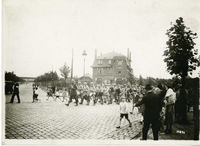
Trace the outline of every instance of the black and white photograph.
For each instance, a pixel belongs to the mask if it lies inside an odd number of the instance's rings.
[[[199,144],[199,107],[200,47],[200,0],[68,0],[2,0],[2,7],[2,118],[1,131],[2,145],[153,145],[194,145]]]

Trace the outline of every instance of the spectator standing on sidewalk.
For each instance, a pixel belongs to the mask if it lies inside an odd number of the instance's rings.
[[[145,96],[143,97],[141,101],[135,104],[136,108],[137,107],[143,104],[145,105],[144,118],[144,124],[142,132],[142,140],[147,140],[147,136],[150,125],[152,125],[153,134],[154,140],[158,140],[158,127],[159,111],[159,104],[160,104],[159,100],[159,96],[154,93],[153,94],[152,87],[150,84],[147,84],[145,87],[146,92],[147,92]]]
[[[136,100],[134,104],[133,102],[133,105],[131,114],[134,113],[136,113],[141,114],[140,123],[141,124],[143,124],[144,120],[144,117],[145,105],[143,104],[137,107],[135,107],[135,104],[136,103],[142,101],[143,96],[142,92],[141,94],[139,90],[136,96],[137,99]],[[135,111],[137,112],[134,112]]]
[[[165,134],[165,129],[164,125],[165,119],[165,112],[166,114],[165,104],[163,103],[161,108],[159,120],[160,124],[159,123],[160,129],[160,134]]]
[[[174,115],[174,107],[176,100],[176,94],[170,86],[169,85],[166,93],[166,94],[164,98],[165,105],[166,107],[165,122],[166,127],[165,134],[171,134],[172,132],[172,126],[174,118],[173,119]]]
[[[160,99],[159,97],[160,101],[160,105],[159,109],[160,113],[159,122],[159,127],[160,133],[164,134],[162,133],[164,133],[164,129],[162,128],[164,128],[165,114],[166,112],[165,105],[164,101],[163,101],[166,94],[166,89],[162,86],[164,85],[161,84],[157,85],[158,86],[154,89],[154,93],[159,95]]]
[[[140,124],[143,124],[144,120],[144,116],[145,106],[143,103],[141,106],[140,104],[138,111],[141,115]],[[144,95],[140,93],[138,101],[141,101],[143,99]]]
[[[124,96],[120,99],[122,100],[120,103],[120,117],[119,126],[115,128],[120,128],[121,124],[121,121],[124,116],[129,123],[129,127],[131,127],[131,123],[128,117],[128,105],[126,101],[124,100],[126,100]]]
[[[10,103],[13,103],[15,95],[17,96],[18,102],[19,103],[20,103],[19,90],[19,84],[17,82],[14,84],[14,88],[13,93],[11,98]]]

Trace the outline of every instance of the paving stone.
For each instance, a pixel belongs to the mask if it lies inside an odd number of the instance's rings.
[[[20,136],[21,137],[15,137],[18,139],[24,139],[24,138]]]

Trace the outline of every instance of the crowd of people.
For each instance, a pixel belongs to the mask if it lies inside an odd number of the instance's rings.
[[[51,88],[50,87],[47,93],[47,101],[50,97],[54,97],[54,99],[58,98],[60,95],[60,99],[63,98],[62,102],[63,101],[65,100],[67,101],[66,105],[69,105],[74,98],[76,105],[74,106],[78,106],[78,104],[83,104],[85,101],[86,105],[88,105],[92,104],[93,106],[99,103],[103,105],[104,104],[111,104],[114,102],[117,104],[119,104],[121,100],[121,97],[125,97],[125,102],[129,102],[133,101],[134,103],[138,101],[140,97],[141,96],[145,94],[143,86],[137,86],[129,84],[119,85],[102,84],[102,85],[96,84],[98,85],[90,84],[91,85],[85,84],[78,84],[77,86],[73,80],[71,84],[68,88],[62,88],[64,89],[60,90],[55,87],[55,89]]]
[[[75,81],[72,81],[69,87],[62,90],[62,92],[57,88],[50,88],[47,94],[47,101],[51,97],[56,100],[58,98],[63,98],[62,102],[66,101],[66,107],[75,99],[75,106],[81,105],[85,103],[89,106],[91,103],[94,107],[97,104],[112,104],[114,103],[119,105],[120,109],[119,126],[115,127],[120,129],[120,124],[123,117],[127,119],[129,123],[129,127],[132,126],[130,121],[128,115],[133,113],[136,108],[138,112],[142,114],[141,118],[140,123],[143,124],[142,135],[142,139],[145,140],[147,139],[147,135],[150,125],[153,131],[154,140],[158,140],[158,133],[163,134],[172,134],[172,123],[187,120],[186,109],[188,112],[194,109],[195,103],[193,98],[195,98],[198,90],[195,90],[195,88],[191,88],[188,90],[181,91],[182,89],[180,84],[173,88],[173,87],[169,85],[160,84],[156,86],[149,85],[148,83],[145,87],[140,85],[131,85],[130,83],[122,85],[113,85],[105,84],[99,85],[89,84],[91,85],[84,84],[80,84],[76,85]],[[10,101],[10,103],[13,103],[15,94],[18,98],[18,103],[20,103],[19,94],[19,84],[15,83],[14,87],[14,91]],[[40,101],[38,98],[38,85],[33,84],[33,103],[35,100]],[[127,103],[133,104],[131,112],[127,105]],[[183,96],[183,92],[185,97],[180,97]],[[194,114],[195,117],[195,111]]]
[[[146,140],[149,127],[151,126],[153,131],[154,140],[158,140],[158,130],[162,134],[172,134],[172,125],[175,121],[184,120],[184,113],[182,108],[183,104],[180,98],[180,94],[181,86],[177,85],[174,89],[169,85],[162,85],[160,84],[154,87],[149,84],[145,86],[138,86],[129,84],[121,85],[96,85],[92,84],[89,86],[86,84],[82,85],[80,84],[76,85],[74,80],[71,85],[66,91],[69,97],[65,105],[69,106],[73,99],[75,99],[75,106],[78,106],[78,104],[84,104],[84,100],[87,106],[92,102],[93,107],[96,103],[102,104],[113,104],[113,102],[120,105],[120,123],[123,117],[124,117],[128,120],[130,128],[132,126],[128,117],[129,112],[131,115],[134,111],[129,111],[127,109],[126,103],[132,103],[133,107],[132,109],[134,110],[135,107],[138,107],[138,111],[143,115],[140,122],[144,124],[143,131],[143,139]],[[185,91],[187,100],[185,104],[188,104],[188,93],[189,92]],[[120,129],[120,125],[116,127]],[[63,99],[64,102],[64,96]]]

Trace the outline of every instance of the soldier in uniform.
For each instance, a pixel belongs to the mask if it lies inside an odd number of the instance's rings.
[[[114,88],[111,84],[110,86],[109,89],[109,97],[108,104],[112,104],[114,93]]]
[[[132,90],[128,84],[125,88],[126,92],[125,93],[127,103],[128,102],[132,101],[131,100],[131,96]]]
[[[89,88],[87,84],[85,83],[83,87],[83,94],[82,92],[81,100],[80,104],[82,104],[85,99],[87,103],[86,105],[89,105],[90,100],[89,93]]]
[[[76,103],[75,106],[78,106],[78,102],[77,91],[77,87],[74,80],[72,80],[70,88],[69,87],[70,92],[70,96],[69,100],[67,104],[64,105],[69,106],[70,102],[71,103],[73,98],[74,98],[76,102],[74,103]]]
[[[103,103],[106,103],[108,99],[107,100],[108,96],[108,93],[109,95],[107,87],[105,84],[104,87],[103,85],[101,89],[102,89],[101,93],[102,91],[102,95]]]
[[[91,85],[90,89],[90,93],[89,94],[90,98],[93,102],[93,107],[96,103],[96,87],[93,85]]]
[[[99,99],[102,105],[103,103],[102,94],[100,85],[97,85],[96,90],[96,103]]]
[[[83,89],[83,85],[79,83],[78,85],[77,94],[78,100],[79,98],[82,99]]]
[[[119,85],[116,85],[115,89],[114,90],[115,94],[114,92],[115,100],[116,104],[119,104],[120,102],[120,98],[119,100],[120,94],[120,90]]]

